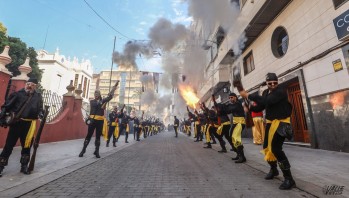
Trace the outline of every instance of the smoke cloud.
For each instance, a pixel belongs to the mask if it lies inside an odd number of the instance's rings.
[[[113,55],[113,62],[117,64],[120,70],[127,70],[129,69],[138,70],[138,67],[136,61],[136,57],[144,55],[147,59],[148,58],[152,57],[153,50],[150,44],[148,43],[136,41],[128,41],[125,45],[122,53],[120,52],[114,52]]]
[[[180,24],[174,24],[170,21],[164,18],[161,18],[150,28],[148,36],[156,47],[158,47],[165,51],[169,51],[180,41],[185,39],[187,35],[188,31],[184,25]]]

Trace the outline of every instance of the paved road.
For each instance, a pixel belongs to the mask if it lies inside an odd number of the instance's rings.
[[[281,191],[277,189],[280,184],[280,180],[266,181],[263,178],[265,174],[245,164],[236,164],[230,159],[228,155],[218,153],[214,150],[202,149],[202,143],[195,143],[190,139],[181,134],[178,138],[173,137],[173,133],[168,132],[164,132],[126,148],[64,176],[22,196],[23,197],[231,197],[313,197],[312,195],[297,188],[289,191]]]

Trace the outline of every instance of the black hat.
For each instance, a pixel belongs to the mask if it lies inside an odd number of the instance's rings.
[[[268,73],[266,76],[266,81],[278,81],[278,78],[276,74],[274,73]]]
[[[31,78],[26,82],[31,82],[35,84],[38,84],[38,80],[35,78]]]
[[[229,94],[229,97],[234,97],[232,96],[237,97],[237,95],[236,94],[232,92],[232,93]]]

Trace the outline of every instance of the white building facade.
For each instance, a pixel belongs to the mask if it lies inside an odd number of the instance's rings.
[[[198,36],[203,39],[212,41],[212,47],[208,49],[209,59],[205,72],[205,82],[199,91],[202,101],[207,101],[212,92],[224,98],[228,96],[223,90],[227,87],[236,92],[231,86],[232,78],[232,72],[236,67],[241,70],[243,86],[251,93],[257,92],[265,79],[265,75],[269,72],[275,72],[279,77],[279,84],[287,89],[290,102],[293,106],[293,113],[291,118],[294,131],[294,141],[308,143],[315,148],[349,152],[349,42],[348,38],[349,32],[349,0],[280,0],[276,1],[268,0],[251,1],[240,0],[240,13],[238,19],[239,25],[222,33],[217,24],[217,31],[204,35],[205,29],[198,24],[193,26]],[[237,29],[240,35],[245,35],[246,42],[240,55],[236,55],[230,50],[234,48]]]
[[[83,91],[81,95],[84,101],[84,102],[88,102],[90,85],[92,80],[93,69],[90,60],[83,60],[80,62],[74,57],[72,61],[69,56],[67,59],[64,55],[60,55],[58,48],[55,53],[51,54],[44,50],[38,51],[38,66],[43,72],[41,84],[44,89],[49,90],[58,94],[58,95],[62,95],[66,93],[66,88],[72,80],[76,90],[80,87],[82,91]]]

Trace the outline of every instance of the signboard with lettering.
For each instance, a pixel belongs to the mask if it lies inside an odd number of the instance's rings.
[[[347,10],[347,11],[335,18],[333,21],[335,28],[337,34],[338,40],[342,40],[346,39],[349,35],[349,10]]]

